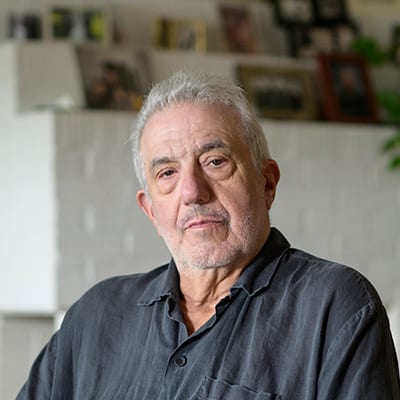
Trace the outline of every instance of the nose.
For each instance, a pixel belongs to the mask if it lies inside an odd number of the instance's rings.
[[[211,187],[209,183],[201,170],[200,166],[194,167],[189,170],[184,172],[184,176],[182,177],[181,194],[181,198],[183,203],[187,205],[194,204],[202,204],[206,203],[210,200],[212,196],[212,192]]]

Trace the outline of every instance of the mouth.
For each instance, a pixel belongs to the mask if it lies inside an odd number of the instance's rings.
[[[184,230],[193,229],[204,229],[215,226],[216,225],[223,224],[224,220],[223,219],[209,218],[197,218],[187,222],[184,226]]]

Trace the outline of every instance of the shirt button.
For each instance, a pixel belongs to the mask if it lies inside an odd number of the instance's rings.
[[[174,359],[174,364],[178,367],[183,367],[187,362],[187,358],[184,356],[179,356]]]

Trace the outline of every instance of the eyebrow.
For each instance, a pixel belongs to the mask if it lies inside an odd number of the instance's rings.
[[[211,150],[220,148],[223,149],[227,149],[228,147],[225,143],[219,140],[215,140],[206,143],[200,147],[200,151],[199,153],[201,154]]]
[[[167,164],[172,162],[175,161],[175,160],[169,157],[162,157],[158,158],[154,158],[151,162],[150,165],[150,169],[153,170],[158,166]]]
[[[205,153],[214,149],[227,149],[228,147],[225,143],[219,140],[214,140],[209,142],[208,142],[201,146],[198,153],[201,154]],[[150,163],[150,169],[153,170],[157,167],[161,165],[165,165],[176,161],[176,158],[169,157],[167,156],[163,156],[165,157],[154,158]]]

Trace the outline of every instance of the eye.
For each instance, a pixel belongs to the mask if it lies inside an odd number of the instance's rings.
[[[232,159],[228,156],[219,154],[217,155],[211,155],[204,161],[203,166],[204,170],[208,177],[214,180],[222,180],[226,179],[232,175],[234,168],[234,163]]]
[[[177,172],[173,169],[165,169],[161,171],[157,174],[157,179],[165,179],[170,177],[174,175]]]
[[[209,160],[207,164],[213,166],[217,167],[222,165],[226,160],[224,158],[220,157],[218,158],[213,158]]]

